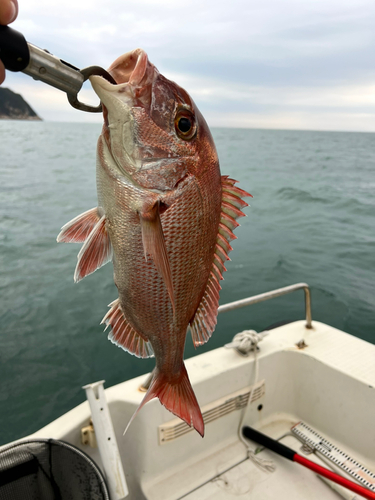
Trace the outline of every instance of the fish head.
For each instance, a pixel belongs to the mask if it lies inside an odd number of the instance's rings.
[[[207,167],[207,157],[211,167],[218,169],[218,158],[212,137],[207,124],[192,99],[186,91],[174,82],[164,77],[149,61],[146,53],[141,49],[136,49],[121,56],[115,60],[108,70],[117,84],[112,84],[100,76],[91,76],[90,80],[103,105],[104,124],[102,134],[118,171],[140,187],[165,191],[174,189],[184,180],[191,176],[200,176]]]

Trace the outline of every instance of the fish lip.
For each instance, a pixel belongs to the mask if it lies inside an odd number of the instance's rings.
[[[133,106],[134,100],[131,92],[128,83],[118,84],[113,84],[101,76],[97,75],[91,75],[89,79],[94,91],[98,96],[103,105],[107,108],[108,112],[114,107],[118,104],[119,100],[118,95],[123,95],[124,97],[121,101],[121,105],[129,109]]]
[[[130,87],[129,81],[121,84],[113,84],[103,77],[99,75],[91,75],[89,78],[91,84],[94,90],[101,99],[103,93],[110,92],[115,89],[120,92]]]

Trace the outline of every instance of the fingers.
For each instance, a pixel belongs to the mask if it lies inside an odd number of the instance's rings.
[[[16,19],[18,12],[18,4],[17,0],[0,0],[0,24],[2,25],[6,25],[12,22]]]
[[[0,85],[2,84],[5,78],[5,70],[3,65],[0,60]]]
[[[7,25],[15,20],[18,14],[18,0],[0,0],[0,25]],[[0,59],[0,84],[2,84],[5,78],[5,69]]]

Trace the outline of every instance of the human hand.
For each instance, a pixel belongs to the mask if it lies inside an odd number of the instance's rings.
[[[0,0],[0,25],[6,25],[14,21],[18,14],[18,0]],[[0,59],[0,85],[4,81],[5,77],[5,69]]]

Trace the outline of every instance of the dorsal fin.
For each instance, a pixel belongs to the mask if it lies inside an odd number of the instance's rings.
[[[234,186],[237,181],[226,176],[222,176],[222,199],[221,216],[214,255],[210,274],[204,294],[193,318],[190,323],[191,332],[194,346],[202,345],[209,340],[215,328],[217,321],[217,312],[219,304],[219,291],[221,288],[219,282],[223,278],[222,274],[226,271],[224,264],[225,260],[230,260],[228,254],[232,249],[229,241],[236,238],[232,231],[239,225],[235,219],[246,215],[239,209],[249,205],[240,198],[252,195]]]
[[[121,308],[119,299],[117,299],[109,305],[110,309],[102,320],[101,324],[106,323],[106,328],[110,327],[111,330],[108,336],[110,341],[130,353],[141,358],[153,357],[154,355],[152,347],[149,341],[148,341],[130,325]]]

